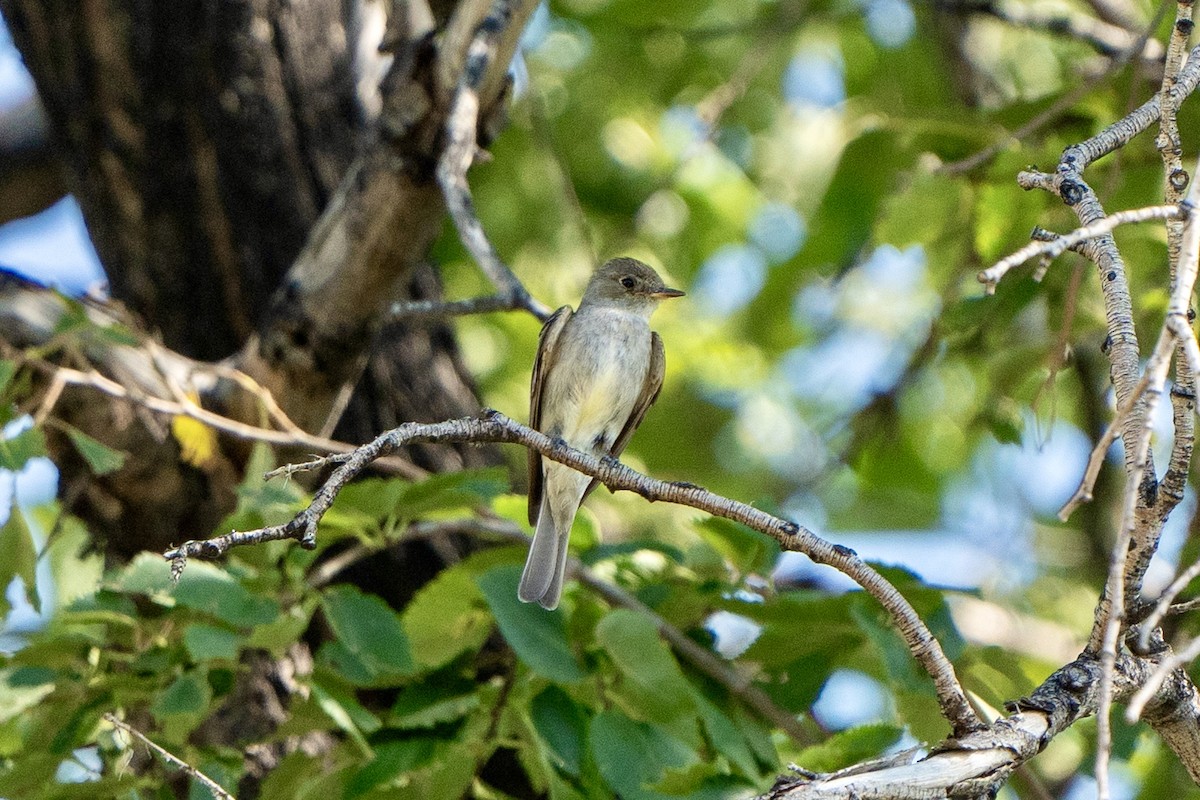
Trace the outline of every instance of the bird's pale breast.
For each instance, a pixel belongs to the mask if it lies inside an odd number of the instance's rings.
[[[628,419],[642,389],[649,363],[651,340],[648,321],[640,315],[612,309],[581,309],[564,330],[546,388],[553,400],[544,406],[553,413],[543,420],[543,430],[554,431],[575,448],[605,453]]]

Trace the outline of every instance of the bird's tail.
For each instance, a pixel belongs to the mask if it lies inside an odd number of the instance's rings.
[[[549,506],[549,493],[545,492],[540,506],[536,528],[518,590],[518,598],[524,602],[537,602],[546,609],[553,610],[558,606],[562,591],[567,557],[569,536],[574,515],[566,522],[563,531],[557,530]]]

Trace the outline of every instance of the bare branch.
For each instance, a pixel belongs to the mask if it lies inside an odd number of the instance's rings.
[[[418,321],[438,322],[450,317],[510,311],[530,311],[525,301],[520,297],[509,294],[495,294],[455,301],[415,301],[394,303],[391,309],[392,320],[407,322]],[[540,318],[539,312],[531,312]]]
[[[1117,212],[1107,216],[1092,224],[1081,227],[1047,241],[1035,241],[1001,260],[991,267],[979,273],[977,277],[989,294],[994,293],[996,286],[1008,271],[1036,257],[1052,259],[1084,242],[1110,233],[1119,225],[1155,220],[1182,220],[1187,218],[1187,211],[1177,205],[1159,205]]]
[[[1032,695],[1013,704],[1016,710],[984,730],[939,745],[926,757],[913,761],[868,763],[830,774],[801,773],[796,779],[783,778],[763,798],[767,800],[923,800],[951,797],[983,797],[993,795],[1017,767],[1042,751],[1050,740],[1080,719],[1096,712],[1101,669],[1095,657],[1085,653],[1053,674]],[[1174,671],[1150,700],[1146,717],[1177,753],[1193,745],[1182,740],[1176,723],[1180,720],[1194,720],[1198,707],[1194,689],[1186,675]],[[1117,659],[1115,696],[1122,700],[1144,685],[1157,663],[1126,654]]]
[[[350,453],[355,449],[355,445],[309,434],[292,426],[290,430],[275,430],[251,425],[209,411],[187,399],[170,400],[140,391],[134,391],[94,370],[86,372],[56,365],[40,360],[25,360],[32,366],[48,374],[52,380],[51,388],[57,385],[86,387],[112,397],[127,401],[154,413],[169,417],[186,417],[200,422],[216,431],[241,439],[279,446],[305,448],[334,453]],[[425,470],[403,459],[386,457],[375,464],[379,469],[413,479],[419,479],[428,475]]]
[[[670,483],[645,476],[614,460],[603,460],[568,447],[495,411],[485,411],[482,416],[427,424],[407,423],[382,435],[348,455],[307,463],[307,468],[337,463],[337,469],[315,494],[309,507],[285,524],[244,532],[236,532],[204,541],[190,541],[163,554],[172,564],[172,575],[180,575],[189,557],[217,558],[234,547],[293,538],[306,548],[315,547],[318,523],[343,487],[375,459],[410,443],[510,442],[534,449],[546,457],[601,480],[609,489],[632,491],[652,502],[663,501],[694,508],[741,523],[778,540],[785,550],[803,553],[815,562],[832,566],[855,580],[889,612],[911,652],[933,680],[942,711],[958,736],[983,726],[968,703],[952,667],[938,643],[910,604],[889,582],[848,548],[825,541],[800,525],[687,483]]]
[[[174,755],[151,740],[138,730],[121,720],[111,713],[105,713],[103,719],[125,733],[135,738],[158,755],[169,764],[183,771],[210,790],[217,800],[237,800],[234,796],[225,790],[222,786],[195,767]]]
[[[437,166],[437,177],[445,198],[447,207],[464,244],[498,292],[498,296],[514,307],[525,309],[543,321],[549,316],[551,310],[534,299],[502,260],[489,240],[477,215],[466,175],[475,157],[478,127],[480,122],[480,99],[478,93],[481,84],[498,55],[499,36],[513,11],[512,3],[507,0],[496,0],[469,47],[466,62],[454,94],[452,105],[445,124],[446,142]]]

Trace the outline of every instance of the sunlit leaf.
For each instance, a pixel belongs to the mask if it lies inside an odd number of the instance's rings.
[[[23,512],[15,502],[15,498],[9,510],[8,518],[0,529],[0,586],[6,587],[14,577],[22,580],[26,597],[32,602],[37,602],[36,570],[37,549]],[[6,596],[0,590],[0,611],[7,611],[9,606]]]
[[[45,437],[40,428],[30,427],[8,438],[0,438],[0,469],[15,471],[19,471],[33,458],[47,455]]]

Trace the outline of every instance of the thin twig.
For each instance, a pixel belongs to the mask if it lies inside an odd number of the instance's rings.
[[[1159,597],[1152,611],[1140,624],[1140,629],[1138,639],[1138,647],[1143,652],[1148,651],[1150,635],[1159,625],[1161,621],[1168,613],[1179,613],[1177,609],[1188,604],[1171,605],[1173,600],[1200,574],[1200,560],[1197,560],[1179,574],[1176,578]]]
[[[236,798],[219,784],[195,767],[184,761],[151,740],[140,731],[121,720],[111,713],[105,713],[102,718],[115,727],[140,741],[148,748],[159,755],[167,763],[181,770],[210,790],[217,800],[236,800]]]
[[[431,300],[399,302],[393,304],[390,314],[392,320],[405,322],[420,321],[439,321],[450,317],[511,311],[529,311],[526,303],[520,297],[508,294],[495,294],[454,301],[437,301]]]
[[[1117,212],[1107,216],[1095,223],[1081,227],[1048,241],[1034,241],[978,274],[977,279],[982,283],[989,294],[994,293],[997,284],[1009,270],[1035,257],[1055,258],[1074,246],[1086,241],[1111,233],[1116,227],[1125,224],[1165,219],[1184,220],[1188,213],[1177,204],[1153,206]]]
[[[281,431],[258,427],[216,414],[190,401],[181,402],[133,391],[94,370],[86,372],[53,364],[39,360],[28,360],[29,364],[68,385],[90,388],[109,396],[128,401],[151,412],[171,417],[181,416],[193,419],[215,430],[240,439],[261,442],[275,446],[305,448],[334,453],[349,453],[356,449],[354,445],[305,433],[301,430]],[[377,462],[376,466],[381,470],[415,480],[427,477],[427,471],[401,458],[391,457]]]
[[[382,435],[348,455],[308,462],[306,468],[339,464],[308,507],[288,523],[244,532],[235,531],[209,540],[190,541],[163,554],[172,564],[172,574],[178,578],[190,557],[217,558],[234,547],[293,538],[309,550],[316,545],[317,525],[342,488],[377,458],[413,443],[514,443],[533,449],[550,459],[597,478],[611,489],[633,491],[651,501],[663,501],[694,508],[741,523],[778,540],[785,550],[804,553],[815,562],[832,566],[856,581],[889,612],[912,653],[933,680],[942,711],[957,734],[979,729],[983,725],[970,707],[952,667],[938,643],[912,606],[886,579],[849,549],[822,539],[804,527],[688,483],[670,483],[645,476],[613,459],[603,460],[572,448],[490,409],[480,416],[427,424],[407,423]]]
[[[1165,657],[1156,669],[1131,698],[1126,707],[1126,719],[1133,723],[1139,719],[1147,703],[1152,699],[1162,686],[1166,679],[1171,673],[1200,656],[1200,636],[1191,641],[1182,649]]]
[[[1178,344],[1183,354],[1181,362],[1190,367],[1193,375],[1200,370],[1200,347],[1187,320],[1188,311],[1197,276],[1197,259],[1200,255],[1200,224],[1195,213],[1189,213],[1182,235],[1170,300],[1159,341],[1145,371],[1151,377],[1146,393],[1145,411],[1132,469],[1129,473],[1126,487],[1121,529],[1114,547],[1106,589],[1110,602],[1106,615],[1102,606],[1096,624],[1103,627],[1103,646],[1101,651],[1102,679],[1097,717],[1098,725],[1096,773],[1099,800],[1108,799],[1108,762],[1111,749],[1111,729],[1109,716],[1112,702],[1112,679],[1124,617],[1126,599],[1140,589],[1140,571],[1128,569],[1139,503],[1148,506],[1154,504],[1154,500],[1146,498],[1142,487],[1144,475],[1153,481],[1153,473],[1146,473],[1154,412],[1164,386],[1172,352]],[[1192,212],[1198,195],[1194,182],[1187,198],[1179,206]],[[1160,525],[1153,533],[1154,542],[1141,542],[1143,550],[1155,548]]]
[[[474,159],[477,148],[477,132],[480,120],[479,88],[497,54],[499,35],[504,29],[504,21],[511,13],[508,2],[496,0],[469,46],[465,65],[455,90],[451,107],[445,122],[446,143],[436,169],[437,180],[443,191],[448,209],[464,245],[501,296],[518,308],[525,309],[541,320],[548,318],[551,310],[532,297],[503,261],[488,238],[477,215],[466,175]]]

